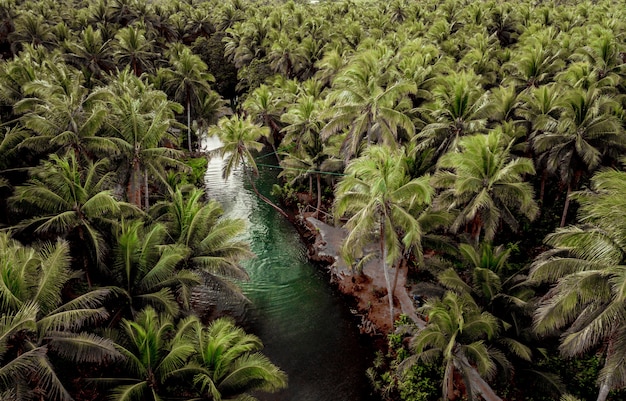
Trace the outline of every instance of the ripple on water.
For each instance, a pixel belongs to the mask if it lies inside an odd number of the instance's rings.
[[[252,250],[257,256],[243,264],[250,276],[250,281],[240,284],[245,294],[253,303],[245,309],[245,327],[261,338],[265,346],[264,353],[289,375],[289,388],[276,394],[256,394],[261,401],[368,401],[365,355],[371,352],[360,344],[356,329],[346,306],[334,295],[327,282],[327,278],[308,262],[305,250],[294,227],[280,216],[270,207],[262,202],[248,189],[243,171],[237,170],[228,181],[221,180],[221,160],[214,159],[209,164],[205,180],[208,195],[221,203],[227,218],[243,218],[249,225],[243,238],[250,242]],[[267,196],[273,177],[262,172],[258,182],[259,190]],[[220,144],[211,138],[206,144],[206,149],[214,149]]]

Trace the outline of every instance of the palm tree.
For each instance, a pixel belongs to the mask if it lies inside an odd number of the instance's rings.
[[[501,401],[501,398],[497,396],[483,378],[492,378],[496,371],[495,357],[501,358],[497,351],[489,348],[484,342],[496,336],[500,328],[497,319],[487,312],[482,312],[470,296],[448,291],[441,300],[437,299],[426,303],[420,310],[428,317],[428,325],[416,333],[411,340],[410,346],[414,355],[403,362],[405,366],[421,361],[428,363],[437,363],[442,359],[445,367],[442,388],[442,395],[444,400],[453,400],[455,383],[454,375],[457,371],[461,375],[467,394],[467,399],[476,400],[476,395],[480,394],[485,400]]]
[[[459,150],[459,139],[466,135],[480,133],[485,129],[490,109],[487,95],[480,87],[474,74],[460,73],[442,77],[440,82],[433,90],[434,101],[427,104],[419,110],[427,124],[413,139],[418,145],[419,149],[431,148],[435,150],[435,159],[452,150]]]
[[[171,194],[171,199],[157,204],[151,209],[151,214],[158,216],[156,220],[167,225],[169,235],[175,243],[186,246],[190,251],[187,257],[187,263],[190,268],[199,270],[207,285],[215,285],[215,281],[222,288],[231,288],[226,281],[233,279],[244,280],[248,278],[247,272],[241,267],[240,262],[253,256],[249,248],[249,244],[238,239],[245,229],[245,222],[240,219],[228,219],[223,217],[223,210],[217,201],[213,200],[203,202],[204,191],[193,189],[187,192],[177,188],[175,192]]]
[[[270,362],[268,358],[259,352],[263,346],[261,342],[256,336],[246,333],[240,328],[235,326],[232,320],[225,318],[221,318],[214,321],[206,329],[197,331],[198,351],[194,359],[198,366],[194,373],[194,385],[199,391],[201,400],[257,400],[249,393],[259,391],[274,392],[287,387],[287,378],[284,372]]]
[[[220,138],[222,146],[216,150],[220,157],[225,158],[222,174],[224,180],[231,175],[233,171],[241,165],[247,171],[248,169],[252,171],[253,175],[258,176],[258,171],[252,151],[259,151],[263,148],[263,144],[257,141],[270,135],[268,127],[262,127],[253,123],[250,117],[244,119],[236,115],[222,118],[216,126],[209,128],[208,135],[214,135]],[[258,197],[284,216],[289,217],[282,209],[258,191],[252,177],[248,173],[248,178],[255,193]]]
[[[53,37],[50,26],[45,20],[43,16],[30,11],[25,11],[14,20],[14,31],[9,34],[9,40],[11,44],[12,53],[16,54],[24,45],[28,44],[34,46],[52,46]]]
[[[122,335],[117,341],[116,348],[125,358],[124,365],[127,376],[118,379],[112,378],[97,380],[102,383],[113,384],[121,383],[112,389],[111,398],[117,401],[149,400],[156,401],[163,399],[167,394],[168,382],[177,377],[177,373],[189,366],[189,359],[197,352],[194,340],[194,335],[201,323],[193,316],[186,318],[175,324],[171,316],[164,314],[158,314],[152,307],[146,307],[132,320],[123,319],[121,323]]]
[[[171,68],[167,68],[159,71],[164,80],[164,86],[169,93],[173,94],[173,99],[180,102],[185,105],[185,109],[187,113],[187,131],[188,149],[191,153],[192,148],[191,135],[191,113],[193,108],[197,114],[197,112],[202,103],[203,95],[211,91],[209,83],[215,80],[211,74],[207,72],[208,68],[204,62],[187,47],[178,48],[174,47],[170,59]]]
[[[101,89],[91,91],[82,85],[78,75],[69,71],[60,72],[63,76],[63,82],[39,80],[23,85],[24,94],[32,96],[21,100],[14,105],[14,111],[18,113],[25,113],[21,118],[23,125],[38,134],[27,139],[19,146],[41,152],[51,151],[63,154],[70,150],[74,152],[79,160],[93,160],[103,158],[115,154],[118,150],[113,141],[109,138],[102,136],[101,129],[108,116],[107,103],[110,93]]]
[[[117,314],[136,315],[144,306],[148,305],[172,316],[177,316],[180,310],[177,294],[189,294],[192,287],[200,283],[199,278],[189,270],[180,269],[180,265],[188,255],[189,250],[183,244],[168,245],[166,241],[167,231],[162,224],[157,223],[147,227],[141,221],[121,222],[116,235],[116,242],[113,249],[114,260],[109,270],[108,280],[123,293],[125,303],[118,307]],[[188,299],[180,299],[184,307],[188,305]]]
[[[322,128],[322,122],[319,116],[323,103],[312,96],[303,96],[298,99],[297,103],[293,105],[282,115],[281,120],[288,124],[283,130],[286,134],[281,145],[292,147],[281,162],[283,169],[282,176],[291,177],[291,183],[303,175],[309,175],[309,191],[312,197],[312,179],[314,174],[316,179],[317,197],[316,217],[318,217],[322,199],[321,188],[321,172],[322,166],[328,155],[324,152],[324,148],[320,133]]]
[[[106,238],[111,226],[115,226],[115,219],[120,216],[124,209],[131,211],[131,207],[118,201],[108,188],[113,180],[113,173],[108,172],[108,163],[106,159],[81,167],[74,153],[69,153],[64,157],[53,155],[40,166],[31,170],[31,180],[25,185],[16,187],[14,195],[8,199],[13,208],[26,213],[29,217],[19,223],[15,228],[28,234],[33,233],[43,236],[55,235],[70,242],[73,254],[87,275],[87,281],[91,285],[91,268],[95,267],[102,268],[108,249]]]
[[[120,29],[115,36],[115,41],[112,42],[112,46],[116,63],[123,67],[129,66],[135,75],[139,76],[144,72],[150,73],[153,72],[153,61],[157,58],[158,54],[154,52],[154,45],[153,41],[147,38],[145,30],[136,26],[130,26],[125,28]]]
[[[149,178],[153,177],[162,182],[166,182],[165,168],[170,167],[185,168],[184,164],[178,160],[180,152],[165,145],[176,141],[171,129],[177,126],[173,114],[182,112],[182,108],[179,104],[169,101],[165,93],[156,90],[142,82],[139,78],[132,76],[127,70],[120,74],[117,80],[110,84],[110,88],[114,95],[111,102],[112,118],[108,123],[116,138],[114,140],[120,149],[121,155],[128,168],[126,181],[127,185],[127,194],[129,202],[141,207],[143,193],[145,210],[149,208]]]
[[[574,193],[572,197],[579,203],[579,225],[559,229],[546,237],[546,243],[553,248],[540,255],[531,266],[529,280],[531,284],[552,284],[551,289],[541,299],[535,314],[534,329],[541,335],[558,333],[567,328],[562,334],[559,349],[563,356],[577,356],[594,349],[602,353],[604,361],[597,380],[599,388],[598,401],[605,401],[610,390],[625,387],[626,368],[620,351],[626,346],[623,335],[626,331],[626,321],[622,313],[626,301],[622,290],[624,283],[623,267],[625,250],[622,239],[626,229],[626,224],[620,205],[626,195],[624,171],[606,170],[594,175],[591,180],[590,190]]]
[[[368,143],[383,143],[389,146],[395,146],[398,140],[399,129],[404,130],[409,137],[413,135],[415,128],[407,113],[410,105],[407,95],[416,92],[416,86],[414,82],[402,79],[395,80],[393,84],[388,84],[388,77],[380,75],[379,68],[384,68],[387,56],[382,49],[375,49],[361,54],[350,63],[334,81],[333,90],[329,96],[334,102],[334,106],[329,108],[328,116],[330,120],[321,133],[322,139],[327,140],[330,136],[338,133],[348,128],[343,147],[345,151],[346,161],[358,154],[364,135]]]
[[[571,192],[577,188],[584,173],[591,173],[601,165],[604,160],[615,160],[626,147],[626,142],[620,122],[612,112],[614,100],[604,95],[598,89],[592,88],[588,91],[573,89],[564,95],[562,106],[563,110],[557,124],[546,126],[542,135],[538,135],[532,142],[533,148],[541,159],[545,158],[546,167],[548,172],[553,174],[558,172],[560,182],[567,186],[567,193],[563,210],[560,226],[564,226],[566,222]]]
[[[623,243],[626,227],[622,206],[626,191],[626,173],[614,170],[607,170],[592,176],[590,190],[576,193],[571,197],[579,202],[579,225],[559,229],[546,237],[546,243],[553,248],[541,254],[532,264],[529,279],[530,284],[550,284],[551,288],[541,299],[535,314],[534,329],[541,335],[561,333],[559,350],[563,356],[570,357],[584,354],[591,350],[597,350],[602,353],[604,362],[597,379],[599,390],[597,401],[605,401],[610,390],[625,387],[626,368],[623,357],[623,351],[626,347],[626,320],[623,313],[626,302],[623,289],[625,281],[623,269],[626,250]]]
[[[38,248],[25,247],[13,240],[7,232],[0,232],[0,305],[3,312],[0,321],[0,393],[12,388],[25,399],[29,399],[36,394],[43,399],[73,400],[68,391],[59,378],[52,358],[60,357],[72,363],[95,362],[105,363],[105,359],[114,359],[120,356],[111,342],[93,334],[82,331],[86,327],[105,320],[109,314],[102,306],[103,302],[113,294],[112,289],[102,288],[75,296],[67,301],[61,292],[75,276],[70,268],[69,244],[60,240],[55,244],[45,244]]]
[[[533,197],[532,187],[522,180],[525,174],[535,174],[531,160],[524,158],[512,158],[510,151],[513,142],[506,144],[500,131],[494,130],[486,135],[476,135],[463,138],[459,141],[460,152],[450,152],[441,157],[438,163],[439,170],[433,177],[433,185],[443,190],[434,203],[435,208],[459,209],[459,214],[452,225],[451,230],[456,232],[464,228],[469,231],[476,245],[483,231],[485,241],[491,241],[494,237],[501,220],[516,231],[519,224],[512,211],[516,209],[531,220],[536,216],[538,209]]]
[[[349,260],[360,252],[375,238],[379,243],[381,257],[387,289],[391,323],[393,327],[394,317],[393,297],[395,279],[392,280],[391,271],[404,253],[411,250],[421,259],[422,251],[421,240],[424,233],[421,225],[412,213],[422,205],[430,203],[433,190],[428,183],[429,176],[411,180],[406,171],[402,154],[385,146],[373,145],[366,149],[362,157],[353,160],[346,168],[346,175],[336,187],[335,212],[336,219],[349,214],[349,219],[345,225],[349,232],[342,246],[342,253]]]
[[[100,29],[95,29],[91,26],[87,26],[81,33],[77,40],[68,42],[68,52],[64,53],[66,58],[70,64],[81,69],[89,86],[94,80],[100,80],[104,74],[113,70],[115,66],[113,58],[113,54],[110,40],[105,40]]]

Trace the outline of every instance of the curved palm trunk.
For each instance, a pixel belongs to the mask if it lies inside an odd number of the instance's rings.
[[[389,306],[391,328],[393,328],[394,322],[393,291],[389,269],[387,262],[387,249],[385,245],[385,228],[384,223],[381,222],[381,234],[380,242],[381,250],[383,265],[383,269],[385,281],[387,289],[387,293]]]
[[[289,218],[289,215],[278,206],[271,201],[271,200],[260,193],[256,187],[256,186],[253,179],[251,178],[249,174],[247,174],[251,185],[255,194],[262,200],[282,215],[287,218]]]

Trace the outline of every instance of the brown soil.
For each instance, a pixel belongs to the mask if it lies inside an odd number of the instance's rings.
[[[346,265],[340,256],[340,248],[347,232],[343,229],[329,225],[309,215],[303,216],[301,221],[307,228],[310,234],[310,258],[314,260],[328,263],[332,281],[342,293],[355,299],[357,309],[352,312],[361,319],[359,326],[362,333],[373,335],[385,335],[392,330],[387,294],[382,262],[374,247],[364,251],[373,253],[377,255],[363,265],[362,272],[356,272]],[[418,317],[410,295],[410,289],[406,287],[407,279],[407,267],[402,267],[398,272],[397,284],[394,295],[394,321],[402,313],[410,317],[421,327],[425,326],[425,322]],[[392,275],[397,274],[393,269]]]

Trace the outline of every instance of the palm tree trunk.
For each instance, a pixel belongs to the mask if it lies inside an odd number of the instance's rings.
[[[470,386],[486,401],[503,401],[493,390],[485,380],[481,377],[476,368],[472,366],[465,355],[459,354],[455,354],[454,363],[457,369],[465,372],[468,382],[465,387]]]
[[[271,200],[260,193],[256,187],[256,186],[253,179],[248,175],[248,178],[255,193],[259,198],[269,205],[286,218],[290,219],[289,218],[289,215],[278,206],[271,201]]]
[[[570,202],[570,195],[572,190],[571,181],[568,185],[567,191],[564,208],[562,214],[561,222],[560,223],[560,227],[564,227],[566,220],[569,206]]]
[[[600,390],[598,396],[597,401],[606,401],[607,398],[609,393],[610,389],[606,381],[603,381],[601,385],[600,386]]]
[[[148,176],[148,172],[146,166],[144,169],[144,196],[145,210],[147,211],[149,207],[149,191]]]
[[[127,192],[128,201],[133,204],[140,208],[142,207],[141,200],[141,171],[139,168],[139,164],[135,160],[131,167],[131,175],[128,183]]]
[[[187,95],[187,106],[186,104],[187,110],[187,122],[188,120],[187,129],[188,149],[190,153],[192,152],[191,133],[191,115],[190,108],[191,110],[190,103],[190,96],[188,92]]]
[[[387,249],[385,245],[385,228],[384,223],[381,222],[381,234],[380,242],[382,258],[383,266],[383,270],[387,291],[390,315],[390,320],[391,326],[389,327],[393,329],[394,321],[393,290],[389,270],[387,262]]]
[[[454,366],[452,362],[448,362],[446,365],[443,382],[443,393],[442,395],[444,400],[450,400],[454,399]]]
[[[317,191],[317,203],[315,217],[318,218],[321,207],[322,200],[321,189],[321,177],[320,173],[316,173]]]

